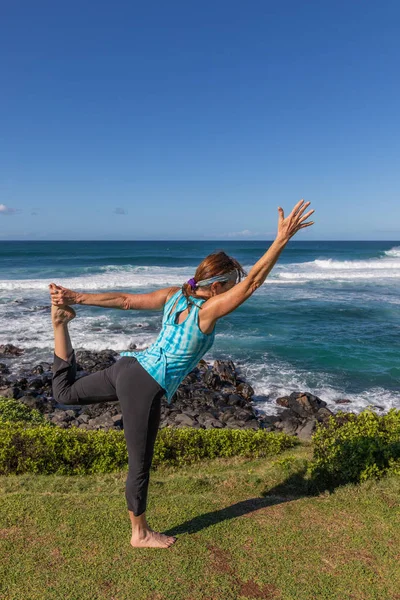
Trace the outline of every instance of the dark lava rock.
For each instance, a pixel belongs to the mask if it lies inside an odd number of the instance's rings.
[[[36,409],[42,412],[45,407],[46,404],[47,406],[47,401],[44,397],[40,396],[25,395],[23,396],[18,398],[19,401],[29,407],[29,408]]]
[[[229,383],[236,387],[236,373],[234,365],[232,361],[225,361],[215,360],[213,367],[213,371],[217,374],[222,382]]]
[[[285,409],[278,415],[279,420],[274,423],[274,427],[290,435],[296,435],[303,440],[310,440],[313,433],[315,431],[317,422],[326,422],[333,413],[326,407],[326,403],[316,396],[309,393],[305,393],[293,392],[292,394],[277,399],[276,402]]]
[[[8,344],[4,345],[0,345],[0,356],[3,357],[11,357],[20,356],[25,351],[22,349],[18,348],[12,344]]]
[[[246,400],[250,400],[254,395],[254,390],[249,384],[245,383],[239,383],[236,388],[236,393],[240,395],[246,399]]]
[[[51,364],[49,363],[43,362],[37,365],[30,371],[32,375],[41,375],[45,373],[46,372],[50,372],[51,370]]]
[[[299,438],[300,439],[304,441],[310,440],[312,435],[315,431],[316,427],[316,420],[312,418],[310,420],[306,421],[306,423],[298,428],[296,432],[296,433]]]
[[[236,394],[231,394],[228,396],[227,403],[231,406],[238,406],[242,407],[246,406],[246,403],[242,396],[240,396]]]
[[[285,397],[281,397],[277,399],[276,398],[276,403],[281,406],[287,408],[289,405],[289,397],[287,396],[283,396]]]
[[[0,396],[7,398],[17,399],[19,394],[20,394],[20,390],[17,386],[14,386],[10,387],[0,388]]]
[[[95,352],[84,350],[76,351],[77,371],[85,371],[90,373],[105,369],[115,363],[118,354],[112,350],[104,350],[99,352]]]
[[[332,413],[326,407],[326,403],[309,393],[293,393],[278,399],[276,403],[285,409],[278,415],[266,415],[258,414],[252,400],[254,391],[250,384],[238,377],[232,361],[215,361],[212,367],[203,360],[187,375],[174,396],[172,403],[168,403],[165,397],[161,399],[161,411],[160,428],[169,427],[187,427],[208,429],[217,428],[251,428],[256,430],[261,428],[268,431],[283,431],[297,436],[302,439],[309,439],[315,429],[317,423],[326,421]],[[48,420],[63,428],[74,427],[85,429],[123,429],[123,420],[121,407],[118,401],[73,406],[57,403],[52,396],[52,379],[51,364],[43,362],[17,375],[8,373],[8,367],[0,362],[0,376],[7,373],[7,381],[0,379],[0,395],[19,399],[23,403],[42,412]],[[112,350],[97,352],[82,350],[76,352],[78,370],[77,379],[106,368],[119,359],[118,354]],[[7,352],[14,352],[7,344]]]
[[[7,365],[3,363],[0,363],[0,374],[4,375],[9,374],[9,369]]]
[[[175,417],[175,422],[185,426],[188,427],[193,427],[196,421],[194,418],[186,414],[182,413],[181,414],[177,414]]]
[[[205,373],[203,379],[206,386],[213,389],[219,389],[221,385],[221,380],[219,376],[215,371],[211,369]]]

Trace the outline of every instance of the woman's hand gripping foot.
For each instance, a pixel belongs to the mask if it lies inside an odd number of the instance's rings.
[[[76,314],[73,308],[69,306],[65,305],[56,304],[54,300],[54,292],[56,287],[55,284],[50,284],[49,286],[52,303],[51,308],[51,312],[52,322],[54,327],[58,327],[62,325],[67,325],[69,321],[75,318]]]

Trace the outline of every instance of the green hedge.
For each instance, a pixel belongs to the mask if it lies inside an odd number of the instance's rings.
[[[63,429],[47,421],[39,411],[30,408],[15,400],[0,398],[0,474],[29,472],[33,473],[84,474],[109,472],[126,468],[128,463],[126,444],[123,431],[84,430],[74,427]],[[370,408],[357,415],[341,412],[330,418],[327,424],[319,425],[312,438],[314,455],[308,469],[309,483],[324,488],[351,482],[357,483],[372,478],[379,478],[387,474],[400,475],[400,410],[392,409],[385,415],[379,416]],[[233,429],[187,429],[164,428],[158,432],[154,453],[153,467],[163,464],[179,466],[204,459],[238,456],[249,457],[262,457],[277,454],[300,443],[297,437],[275,432]]]
[[[128,464],[127,449],[123,431],[82,430],[75,427],[67,429],[45,425],[17,422],[19,423],[0,423],[0,474],[40,473],[77,474],[105,473],[126,468]],[[279,433],[249,430],[205,430],[165,428],[159,431],[156,442],[153,463],[153,467],[163,464],[179,466],[208,458],[237,456],[256,457],[274,455],[299,443],[296,438]]]
[[[309,471],[312,479],[321,483],[328,487],[351,482],[355,483],[364,481],[370,478],[379,478],[387,474],[393,474],[400,475],[400,410],[392,409],[385,415],[379,416],[371,409],[367,409],[357,415],[342,412],[338,412],[335,417],[330,417],[326,426],[319,427],[312,437],[314,448],[314,456]]]
[[[33,423],[36,424],[44,424],[48,422],[39,410],[30,408],[18,400],[0,397],[0,424],[3,422],[16,422],[20,421]]]

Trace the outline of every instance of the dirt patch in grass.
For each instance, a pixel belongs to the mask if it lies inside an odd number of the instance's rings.
[[[8,539],[12,537],[21,535],[22,533],[22,528],[14,526],[13,526],[9,528],[0,529],[0,539]]]
[[[58,564],[60,560],[64,560],[64,558],[61,551],[58,547],[54,547],[56,548],[51,548],[49,553],[52,558],[53,558]]]
[[[281,597],[279,590],[272,584],[268,584],[261,586],[252,580],[247,582],[240,582],[239,589],[239,596],[244,596],[248,598],[256,599],[271,600],[275,600]]]
[[[276,600],[281,597],[280,591],[272,584],[259,585],[256,581],[244,581],[236,574],[232,565],[232,558],[231,553],[216,546],[208,545],[213,570],[219,573],[223,573],[229,575],[232,579],[232,584],[237,586],[238,590],[238,596],[243,596],[247,598],[269,600]]]
[[[222,549],[218,547],[209,545],[208,548],[210,552],[210,557],[213,564],[214,570],[220,573],[226,573],[234,576],[233,570],[231,566],[231,555],[229,552]]]

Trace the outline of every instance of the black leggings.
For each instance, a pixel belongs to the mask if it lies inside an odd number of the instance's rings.
[[[74,350],[67,362],[55,355],[53,366],[53,395],[57,402],[70,405],[81,405],[112,401],[119,401],[122,410],[124,431],[128,452],[128,461],[129,467],[125,492],[128,508],[136,516],[141,515],[146,509],[149,475],[160,418],[161,398],[165,391],[141,365],[135,357],[123,357],[104,370],[82,377],[75,381],[76,375],[76,361]]]

